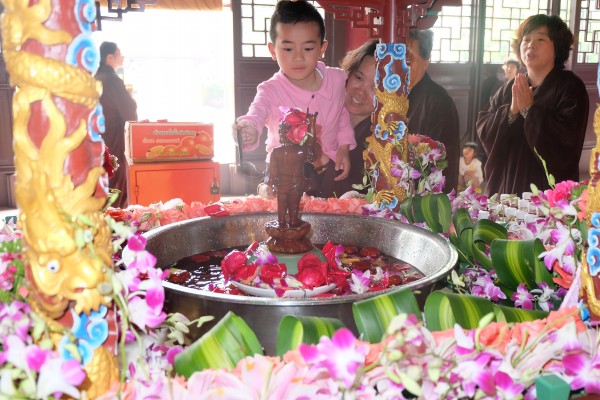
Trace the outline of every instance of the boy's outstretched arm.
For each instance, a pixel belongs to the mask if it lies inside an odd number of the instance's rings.
[[[232,127],[232,134],[236,145],[240,145],[238,142],[238,138],[237,134],[238,130],[241,130],[242,144],[244,150],[248,150],[252,149],[256,147],[258,141],[259,133],[257,129],[251,122],[247,121],[240,121],[234,123]]]

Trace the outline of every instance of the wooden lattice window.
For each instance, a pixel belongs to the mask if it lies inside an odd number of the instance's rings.
[[[577,62],[580,63],[599,63],[600,43],[600,3],[594,0],[581,0],[581,8],[579,32]]]
[[[472,0],[462,0],[462,6],[443,6],[439,14],[435,23],[431,29],[434,33],[431,60],[433,62],[465,63],[470,61],[470,43],[472,20],[471,16],[472,12]]]

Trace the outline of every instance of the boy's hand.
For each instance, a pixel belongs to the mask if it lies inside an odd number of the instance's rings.
[[[347,178],[349,174],[351,166],[349,156],[349,145],[341,145],[338,149],[336,154],[336,158],[335,171],[343,171],[335,177],[334,181],[339,181]]]
[[[235,144],[239,146],[237,133],[240,129],[242,139],[242,143],[243,149],[251,148],[257,143],[259,134],[258,130],[249,122],[245,121],[241,121],[233,124],[232,128],[232,132],[234,139]]]

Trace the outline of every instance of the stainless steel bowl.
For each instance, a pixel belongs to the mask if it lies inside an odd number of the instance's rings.
[[[314,243],[323,244],[330,240],[336,243],[351,244],[361,247],[370,246],[376,247],[383,253],[411,264],[421,271],[426,277],[403,286],[419,290],[417,297],[421,304],[437,282],[449,273],[457,262],[457,252],[449,241],[438,235],[421,228],[379,218],[348,215],[317,213],[304,213],[301,218],[310,223],[312,228],[309,238]],[[330,298],[270,298],[228,295],[187,288],[180,285],[165,282],[168,312],[181,312],[191,319],[206,315],[215,316],[215,323],[228,312],[232,311],[243,318],[254,331],[265,350],[265,354],[274,355],[278,327],[281,319],[286,315],[330,317],[340,319],[348,328],[357,333],[352,311],[353,302],[399,289],[396,287],[377,292]],[[265,241],[268,237],[264,228],[265,223],[277,217],[271,213],[259,213],[213,218],[205,217],[180,222],[152,230],[144,234],[147,239],[147,248],[157,259],[157,267],[164,268],[185,257],[206,251],[245,245],[255,241]],[[190,331],[190,339],[195,340],[214,324],[209,324],[198,330]]]

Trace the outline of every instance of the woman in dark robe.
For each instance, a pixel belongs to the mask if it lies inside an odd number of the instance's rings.
[[[495,193],[519,194],[530,190],[531,182],[541,189],[546,189],[550,187],[544,166],[544,161],[549,174],[553,175],[556,182],[567,180],[579,181],[579,161],[585,136],[589,109],[589,99],[584,83],[573,72],[564,70],[564,65],[567,60],[574,41],[573,35],[567,26],[559,17],[539,14],[528,18],[518,27],[512,46],[513,50],[527,70],[527,74],[518,74],[515,79],[506,83],[492,98],[488,110],[480,112],[477,121],[477,132],[488,155],[485,172],[487,182],[486,194],[491,195]]]

